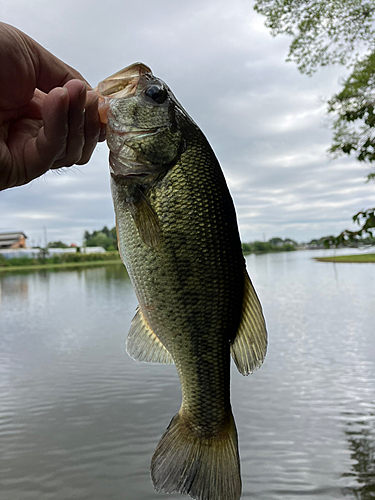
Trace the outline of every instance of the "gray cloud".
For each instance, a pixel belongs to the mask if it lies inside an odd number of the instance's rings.
[[[15,0],[3,7],[2,20],[22,29],[59,57],[76,68],[94,85],[100,80],[131,63],[139,60],[150,66],[155,74],[167,82],[186,109],[203,130],[219,158],[235,201],[242,238],[246,241],[264,237],[287,236],[300,240],[339,232],[350,225],[351,216],[357,211],[373,205],[373,185],[364,183],[366,168],[351,159],[330,160],[327,155],[331,135],[327,125],[325,99],[339,88],[339,75],[343,74],[343,68],[326,68],[312,78],[300,75],[293,65],[284,63],[289,41],[284,37],[273,39],[263,25],[264,19],[252,11],[252,4],[244,0],[234,0],[229,3],[219,0],[176,2],[169,0],[131,2],[110,0],[104,4],[96,0],[36,1]],[[48,239],[80,243],[84,231],[114,225],[114,219],[109,184],[107,148],[100,144],[88,165],[64,170],[58,174],[51,172],[27,186],[16,188],[0,193],[0,230],[24,230],[34,242],[43,239],[43,228],[47,227]]]

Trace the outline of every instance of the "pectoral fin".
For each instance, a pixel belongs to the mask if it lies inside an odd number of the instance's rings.
[[[136,312],[136,313],[132,320],[131,325],[126,344],[126,349],[129,356],[136,360],[145,362],[169,364],[173,364],[174,362],[171,355],[151,329],[143,315],[139,305]]]
[[[261,305],[255,291],[250,279],[245,268],[244,291],[244,295],[242,309],[242,315],[239,327],[234,341],[231,347],[231,355],[240,373],[244,375],[248,375],[253,372],[261,366],[264,360],[267,349],[267,334],[265,322],[262,311]]]
[[[140,236],[143,242],[148,246],[152,248],[158,248],[161,238],[161,231],[158,218],[149,201],[139,188],[134,202],[130,203],[130,208],[133,219],[137,227]]]

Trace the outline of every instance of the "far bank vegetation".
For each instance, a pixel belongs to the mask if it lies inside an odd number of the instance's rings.
[[[109,230],[105,225],[102,230],[90,232],[85,230],[84,237],[84,246],[89,247],[101,247],[108,251],[113,251],[118,249],[116,226]]]
[[[262,253],[274,252],[278,252],[293,251],[298,249],[298,243],[293,240],[289,239],[284,239],[276,237],[266,241],[257,241],[246,243],[242,243],[242,250],[245,255],[253,253],[257,254]]]
[[[22,257],[7,259],[4,256],[0,255],[0,269],[4,269],[16,267],[52,266],[50,267],[59,266],[69,266],[73,264],[80,265],[86,265],[93,262],[112,263],[115,261],[121,262],[118,251],[110,251],[103,253],[97,253],[87,254],[76,252],[78,253],[66,253],[56,254],[50,257],[47,256],[42,252],[33,258],[27,257]]]

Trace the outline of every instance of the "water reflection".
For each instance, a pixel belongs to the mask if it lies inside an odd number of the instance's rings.
[[[125,353],[125,340],[137,301],[123,266],[118,265],[67,271],[1,275],[0,334],[0,500],[104,500],[183,500],[180,495],[164,496],[154,492],[149,474],[150,460],[158,441],[181,402],[180,384],[174,367],[134,362]],[[244,498],[260,500],[290,500],[307,497],[311,500],[354,498],[366,500],[374,497],[374,442],[375,344],[373,323],[375,307],[375,267],[359,265],[333,266],[312,261],[309,251],[275,255],[249,256],[247,262],[252,279],[261,298],[270,335],[269,351],[263,368],[250,377],[243,377],[232,369],[232,401],[239,435]]]
[[[0,308],[3,301],[7,299],[8,297],[17,295],[19,297],[23,300],[27,300],[29,290],[29,286],[27,277],[23,276],[13,276],[6,279],[0,279]]]
[[[347,424],[345,432],[348,443],[352,461],[351,467],[351,471],[343,474],[343,477],[347,477],[352,478],[353,485],[345,489],[344,493],[350,495],[359,500],[369,500],[375,498],[375,403],[372,403],[373,411],[360,414],[349,414],[345,416],[350,419]]]

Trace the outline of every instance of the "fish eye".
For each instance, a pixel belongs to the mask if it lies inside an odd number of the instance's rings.
[[[167,90],[163,87],[156,85],[152,85],[146,89],[145,94],[146,96],[150,98],[157,103],[160,104],[164,103],[167,97]]]

